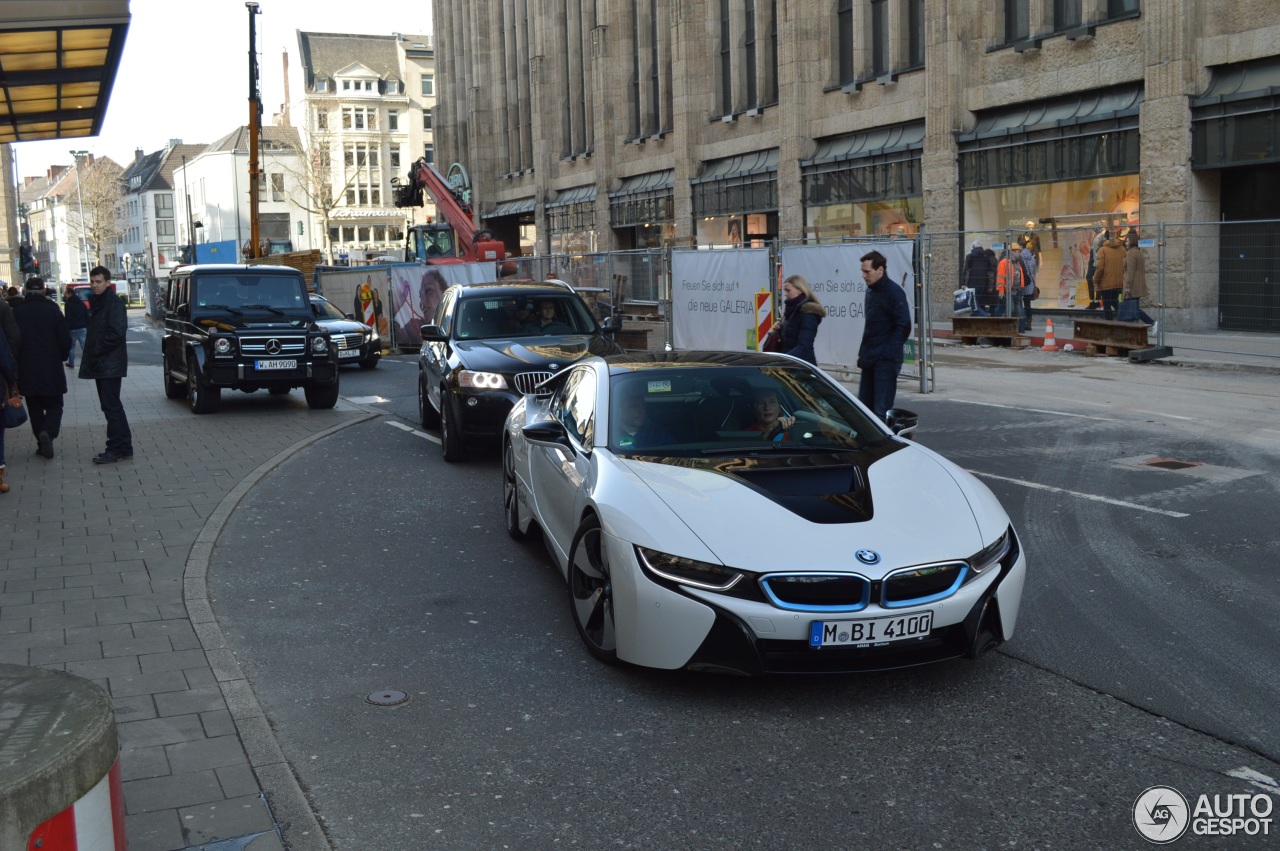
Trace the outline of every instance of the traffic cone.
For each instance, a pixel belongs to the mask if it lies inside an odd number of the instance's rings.
[[[1049,351],[1057,351],[1059,348],[1054,335],[1053,323],[1051,318],[1047,318],[1045,335],[1042,350]]]

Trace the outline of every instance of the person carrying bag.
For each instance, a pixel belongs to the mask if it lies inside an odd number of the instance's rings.
[[[4,396],[0,403],[3,410],[0,431],[0,494],[7,493],[11,488],[5,480],[6,468],[4,451],[5,445],[4,433],[6,429],[19,427],[27,421],[27,414],[17,390],[17,380],[18,376],[17,363],[9,347],[8,341],[2,325],[0,325],[0,377],[3,381]]]

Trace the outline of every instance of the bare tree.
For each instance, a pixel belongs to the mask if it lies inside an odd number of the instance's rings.
[[[311,132],[308,146],[301,154],[298,160],[301,165],[296,169],[291,167],[282,159],[279,164],[294,177],[291,195],[292,202],[301,209],[321,219],[325,252],[331,259],[332,251],[329,228],[332,212],[343,205],[346,191],[354,185],[358,176],[354,173],[340,188],[334,189],[333,151],[337,146],[338,137],[330,132]]]
[[[96,264],[113,265],[115,247],[123,234],[123,210],[124,196],[123,169],[110,158],[99,158],[81,164],[77,171],[77,179],[81,181],[74,211],[79,217],[79,207],[83,205],[83,232],[89,248],[91,257],[97,257]]]

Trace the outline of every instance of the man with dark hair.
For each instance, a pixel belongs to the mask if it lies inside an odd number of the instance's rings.
[[[861,371],[859,399],[882,420],[895,403],[897,377],[903,362],[903,347],[911,331],[910,312],[905,294],[901,287],[886,275],[886,258],[876,250],[861,257],[861,270],[867,289],[864,312],[865,324],[856,364]]]
[[[64,291],[63,301],[67,324],[72,340],[72,348],[64,365],[71,369],[75,369],[75,347],[78,342],[82,358],[83,358],[89,315],[88,309],[83,299],[79,297],[71,286],[67,286]]]
[[[90,305],[90,319],[78,377],[95,380],[101,408],[107,420],[107,450],[91,459],[101,465],[133,457],[132,435],[120,397],[123,376],[127,375],[127,314],[125,306],[110,284],[110,272],[105,267],[97,266],[90,271],[90,282],[93,295]]]
[[[63,412],[63,398],[67,391],[65,370],[59,368],[71,349],[71,338],[64,315],[47,295],[44,279],[31,276],[26,282],[24,301],[12,309],[25,342],[18,360],[20,391],[26,399],[31,429],[37,440],[37,453],[48,460],[54,457],[53,442],[59,435]]]

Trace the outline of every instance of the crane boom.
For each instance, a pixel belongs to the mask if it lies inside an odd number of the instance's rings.
[[[465,188],[460,187],[444,177],[432,163],[421,157],[410,166],[407,184],[397,187],[395,195],[395,207],[423,206],[425,193],[433,201],[440,215],[453,230],[458,256],[464,260],[503,260],[506,252],[487,229],[477,229],[474,223],[474,212],[468,197],[469,184],[460,165],[453,168],[460,171]]]

